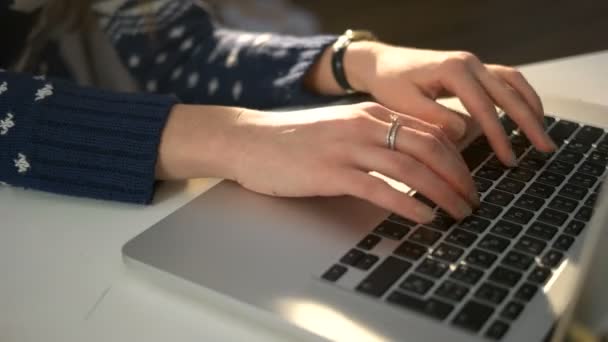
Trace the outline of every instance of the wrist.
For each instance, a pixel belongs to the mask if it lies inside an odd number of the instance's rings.
[[[178,104],[173,107],[161,136],[156,167],[156,178],[161,179],[184,179],[206,177],[234,178],[234,166],[238,158],[238,139],[234,135],[236,118],[243,109],[234,107],[207,106]]]
[[[380,43],[372,41],[359,41],[350,43],[345,52],[344,59],[344,71],[347,80],[353,89],[358,92],[369,93],[370,91],[368,84],[373,74],[376,67],[375,62],[375,48]]]

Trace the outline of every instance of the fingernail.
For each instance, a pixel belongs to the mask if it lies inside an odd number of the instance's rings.
[[[514,167],[518,166],[517,165],[517,159],[514,153],[513,152],[512,150],[511,153],[511,154],[509,162],[509,166]]]
[[[451,123],[451,127],[454,133],[456,140],[460,140],[461,139],[465,136],[466,132],[466,124],[463,119],[458,118],[454,120],[452,125]]]
[[[480,199],[479,195],[477,191],[475,191],[471,194],[470,199],[470,200],[475,207],[479,207],[480,203]]]
[[[461,214],[462,217],[466,217],[471,215],[472,213],[472,209],[466,202],[462,201],[458,203],[458,210]]]
[[[427,206],[423,205],[417,205],[415,209],[416,214],[419,220],[419,222],[424,223],[428,223],[434,220],[434,214],[432,209]]]

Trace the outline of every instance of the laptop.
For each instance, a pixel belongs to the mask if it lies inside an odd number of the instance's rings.
[[[499,163],[484,137],[473,137],[462,153],[472,173],[482,199],[481,207],[466,219],[457,223],[437,207],[433,223],[421,225],[355,198],[276,198],[253,193],[229,181],[223,181],[128,242],[123,249],[124,261],[135,270],[170,288],[190,294],[216,298],[225,306],[243,312],[257,322],[288,331],[295,338],[307,340],[366,341],[539,341],[550,338],[558,320],[575,301],[602,226],[608,221],[608,202],[600,192],[608,162],[608,108],[562,98],[545,98],[546,130],[559,146],[557,153],[545,154],[536,151],[506,115],[500,119],[510,138],[518,160],[518,168],[507,169]],[[432,202],[403,186],[403,190],[434,207]]]

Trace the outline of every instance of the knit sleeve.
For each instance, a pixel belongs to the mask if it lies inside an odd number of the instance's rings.
[[[320,56],[326,47],[335,41],[335,36],[293,37],[267,33],[240,32],[221,27],[214,21],[205,6],[194,0],[175,1],[153,0],[144,3],[134,0],[122,0],[119,8],[108,6],[103,1],[94,7],[101,27],[113,43],[123,61],[138,81],[141,87],[149,92],[172,93],[185,102],[249,107],[262,109],[290,105],[300,105],[326,102],[329,98],[317,95],[304,88],[303,79],[306,72]]]
[[[154,173],[160,136],[171,108],[175,101],[172,97],[146,94],[124,94],[77,86],[71,83],[9,72],[0,71],[0,180],[4,184],[64,194],[137,203],[148,203],[152,199],[155,179]]]

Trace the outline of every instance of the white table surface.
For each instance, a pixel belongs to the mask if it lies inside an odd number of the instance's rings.
[[[183,297],[136,276],[123,265],[120,249],[125,242],[189,201],[209,187],[214,182],[210,180],[194,180],[187,182],[162,184],[154,205],[144,207],[61,196],[0,186],[0,342],[53,341],[244,341],[285,341],[291,338],[271,329],[253,324],[247,317],[232,313],[216,301]],[[601,104],[608,105],[608,51],[523,66],[521,69],[535,87],[545,94],[561,95]]]

